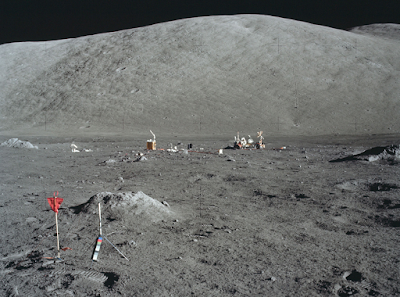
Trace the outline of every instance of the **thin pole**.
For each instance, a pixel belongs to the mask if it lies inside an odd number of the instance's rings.
[[[99,207],[99,222],[100,232],[100,236],[102,236],[102,232],[101,217],[101,210],[100,201],[98,205]]]
[[[200,132],[202,128],[202,126],[201,117],[200,115],[199,126]]]
[[[202,216],[202,189],[200,184],[200,219]]]
[[[93,253],[92,260],[92,264],[93,262],[93,261],[97,261],[98,255],[100,250],[101,244],[103,240],[102,235],[101,218],[101,210],[100,201],[98,205],[99,207],[99,223],[100,229],[99,233],[100,233],[99,237],[97,239],[95,249]]]
[[[59,257],[60,259],[60,253],[59,238],[58,227],[58,223],[57,212],[55,212],[56,225],[57,241],[58,259]]]
[[[278,126],[278,132],[279,130],[279,121],[280,119],[278,115],[278,124],[277,122]]]
[[[114,245],[104,236],[105,239],[117,250],[119,254],[120,254],[128,261],[130,260]]]

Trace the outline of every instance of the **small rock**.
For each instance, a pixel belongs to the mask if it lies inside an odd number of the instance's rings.
[[[112,159],[110,159],[104,162],[107,164],[116,163],[116,160]]]
[[[144,156],[142,156],[136,159],[138,160],[135,161],[141,162],[149,160]]]
[[[33,217],[28,217],[26,220],[27,223],[32,223],[37,221],[37,219]]]
[[[42,267],[46,267],[46,266],[54,264],[54,261],[45,261],[42,263]]]
[[[345,279],[352,273],[350,271],[346,271],[345,273],[344,271],[343,278],[344,279]]]

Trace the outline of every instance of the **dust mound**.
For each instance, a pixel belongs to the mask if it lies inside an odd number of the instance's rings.
[[[23,148],[34,149],[38,149],[38,147],[33,145],[29,142],[25,141],[22,141],[17,138],[12,138],[0,144],[0,146],[4,146],[16,148]]]
[[[359,160],[372,162],[377,161],[383,161],[387,162],[391,164],[397,164],[400,160],[400,149],[399,145],[391,145],[384,147],[375,147],[367,150],[359,154],[349,156],[332,160],[329,162],[336,162],[355,161]]]
[[[120,193],[102,192],[93,196],[85,203],[72,208],[76,214],[98,214],[98,204],[101,203],[101,207],[102,219],[105,219],[109,221],[130,221],[140,217],[141,218],[145,218],[153,222],[156,222],[173,215],[173,212],[166,206],[157,200],[152,198],[140,191],[136,193],[130,192]]]

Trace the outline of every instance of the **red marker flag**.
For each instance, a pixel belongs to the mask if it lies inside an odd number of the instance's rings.
[[[56,196],[56,192],[54,192],[54,197],[52,198],[47,198],[48,202],[50,206],[54,212],[58,213],[58,210],[63,201],[63,198],[59,198],[57,197],[58,193],[58,191]]]
[[[52,209],[55,213],[56,224],[57,240],[57,246],[58,254],[57,258],[60,259],[60,249],[59,242],[58,227],[58,223],[57,218],[58,210],[63,201],[63,198],[59,198],[57,197],[59,193],[56,191],[54,193],[52,198],[47,198],[49,204]]]

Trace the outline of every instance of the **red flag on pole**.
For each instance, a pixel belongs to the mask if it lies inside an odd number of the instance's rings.
[[[58,192],[57,190],[57,196],[55,191],[54,193],[54,197],[51,198],[47,198],[48,202],[50,206],[54,212],[58,213],[58,210],[63,201],[63,198],[57,198]]]

